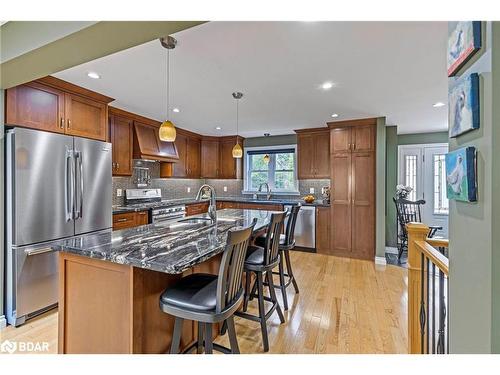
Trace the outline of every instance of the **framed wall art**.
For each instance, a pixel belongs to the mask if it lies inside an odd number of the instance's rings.
[[[445,158],[446,172],[446,181],[447,195],[448,199],[453,200],[469,202],[475,202],[477,198],[476,159],[476,147],[470,146],[465,148],[461,148],[448,153]]]
[[[456,25],[452,32],[450,34],[448,40],[447,63],[447,71],[449,77],[454,76],[481,47],[481,21],[459,21]]]
[[[448,102],[448,110],[449,134],[450,138],[456,137],[462,134],[480,127],[480,105],[479,76],[476,72],[470,75],[456,80],[456,82],[449,85]]]

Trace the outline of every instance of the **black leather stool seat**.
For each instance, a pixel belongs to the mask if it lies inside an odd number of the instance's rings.
[[[264,235],[262,236],[260,236],[255,239],[255,244],[258,246],[265,246],[265,244],[266,236]],[[280,238],[279,245],[281,246],[285,244],[286,237],[285,234],[280,234]]]
[[[247,255],[245,259],[245,264],[260,265],[264,264],[264,248],[256,246],[250,245],[247,250]]]
[[[192,274],[182,278],[176,284],[169,288],[161,295],[160,299],[161,303],[170,305],[185,309],[196,311],[214,311],[216,307],[217,283],[217,275],[198,273],[196,274]]]

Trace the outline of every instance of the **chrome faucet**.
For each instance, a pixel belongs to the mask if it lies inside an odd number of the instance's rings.
[[[258,192],[261,193],[262,191],[262,186],[264,186],[265,185],[267,190],[266,191],[266,196],[267,200],[270,200],[272,195],[272,192],[268,184],[269,183],[264,182],[259,185]]]
[[[215,190],[211,185],[205,184],[200,187],[195,200],[200,201],[204,191],[209,189],[210,193],[210,201],[208,210],[208,214],[213,223],[215,224],[217,220],[216,209],[216,195]]]

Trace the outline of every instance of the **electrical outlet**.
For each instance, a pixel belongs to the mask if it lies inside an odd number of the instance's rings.
[[[312,186],[309,190],[310,194],[314,194],[315,192],[315,190]]]
[[[223,189],[224,192],[227,192],[227,186],[224,186]]]
[[[121,197],[123,194],[123,190],[121,189],[117,189],[116,192],[117,197]]]
[[[189,187],[187,187],[187,193],[190,193],[191,192],[191,188]]]

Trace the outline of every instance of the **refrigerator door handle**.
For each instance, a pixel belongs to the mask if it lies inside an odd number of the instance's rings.
[[[70,222],[73,218],[74,198],[74,182],[73,151],[68,149],[66,150],[65,161],[65,211],[66,209],[65,216],[66,222]]]
[[[84,184],[83,173],[82,152],[80,151],[76,151],[75,153],[75,157],[77,161],[78,169],[78,176],[79,184],[78,182],[79,194],[79,199],[77,198],[79,202],[79,207],[77,211],[76,212],[75,219],[82,218],[83,216],[83,198]]]

